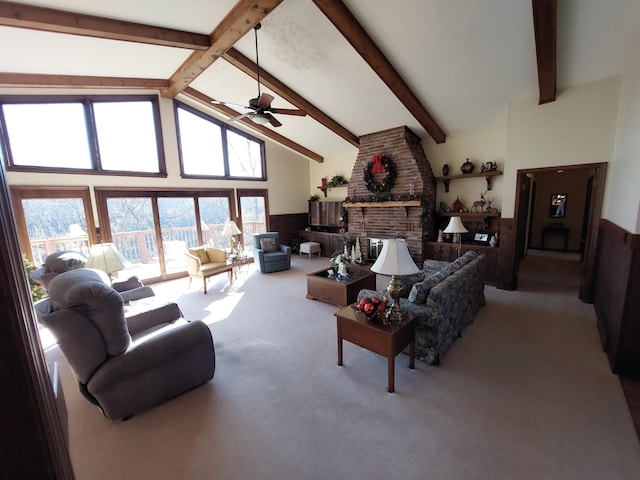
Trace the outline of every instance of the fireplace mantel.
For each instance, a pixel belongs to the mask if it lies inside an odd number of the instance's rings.
[[[417,207],[421,206],[421,202],[418,200],[411,200],[407,201],[394,201],[372,202],[344,202],[344,208],[385,207]]]

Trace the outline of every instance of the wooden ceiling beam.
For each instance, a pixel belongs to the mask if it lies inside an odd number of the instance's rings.
[[[208,35],[193,33],[123,21],[76,13],[10,2],[0,1],[0,25],[5,26],[31,29],[58,33],[78,35],[114,40],[128,41],[163,46],[183,48],[197,50],[207,50],[210,46],[211,41]]]
[[[237,121],[269,138],[274,141],[298,153],[319,163],[323,163],[324,159],[322,156],[302,146],[264,126],[254,123],[247,117],[237,120]],[[213,104],[214,99],[206,95],[191,87],[187,87],[180,92],[187,97],[201,104],[206,107],[217,111],[231,118],[241,115],[241,113],[236,111],[225,105]]]
[[[535,38],[539,91],[539,104],[552,102],[556,100],[557,66],[556,50],[557,44],[557,0],[532,0],[533,16],[533,22]]]
[[[260,67],[260,83],[300,109],[305,110],[308,115],[339,136],[354,146],[359,148],[359,137],[351,132],[303,97],[265,70]],[[223,56],[223,58],[246,74],[257,80],[257,65],[252,61],[234,48],[230,48]]]
[[[70,75],[38,74],[5,73],[0,71],[0,87],[27,87],[50,88],[81,88],[85,89],[92,88],[133,89],[144,89],[163,90],[169,88],[169,81],[165,79],[133,78],[119,77],[80,76]]]
[[[346,6],[341,0],[312,0],[321,11],[333,24],[390,89],[437,143],[445,143],[446,135],[437,123],[376,44]]]
[[[170,88],[162,93],[166,98],[173,98],[219,58],[243,36],[280,4],[284,0],[240,0],[210,34],[211,44],[206,51],[194,51],[170,78]]]

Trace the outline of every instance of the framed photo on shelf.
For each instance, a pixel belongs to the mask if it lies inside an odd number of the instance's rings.
[[[487,233],[475,233],[474,237],[474,241],[481,244],[487,244],[489,240],[489,234]]]

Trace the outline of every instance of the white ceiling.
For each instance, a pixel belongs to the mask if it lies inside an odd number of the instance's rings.
[[[531,0],[343,0],[347,6],[447,135],[483,128],[504,119],[509,99],[538,95],[537,73]],[[356,135],[361,135],[405,124],[423,139],[429,137],[425,130],[310,0],[286,0],[262,21],[259,39],[260,66]],[[0,26],[0,72],[153,78],[168,79],[190,55],[188,50]],[[640,3],[636,0],[559,0],[558,12],[557,87],[560,96],[562,89],[622,74],[640,15]],[[236,2],[232,0],[114,0],[99,2],[80,0],[41,0],[22,3],[204,34],[212,32]],[[256,82],[220,58],[189,85],[214,99],[243,104],[258,93]],[[354,150],[353,146],[311,118],[276,115],[283,125],[274,131],[325,157]],[[254,39],[252,30],[233,47],[255,62]],[[296,108],[274,94],[273,107]]]

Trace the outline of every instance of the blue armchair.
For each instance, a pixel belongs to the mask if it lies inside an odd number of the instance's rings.
[[[290,268],[291,256],[291,247],[280,244],[278,232],[268,232],[264,233],[254,234],[254,261],[260,272],[264,273],[268,273],[286,270]]]

